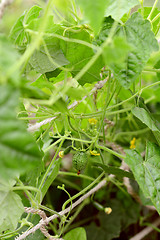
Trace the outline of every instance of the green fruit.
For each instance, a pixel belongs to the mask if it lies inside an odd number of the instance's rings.
[[[84,169],[85,169],[85,168],[87,164],[88,159],[87,154],[86,152],[77,152],[73,157],[72,161],[73,165],[73,166],[76,170],[80,171]]]

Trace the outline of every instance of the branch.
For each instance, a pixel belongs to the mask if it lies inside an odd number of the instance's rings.
[[[105,186],[106,182],[105,178],[104,181],[103,179],[100,183],[99,182],[96,186],[83,196],[81,197],[74,203],[64,210],[60,212],[57,214],[55,214],[51,216],[50,217],[45,219],[41,219],[39,223],[29,230],[25,232],[21,235],[18,237],[14,239],[16,240],[20,240],[24,239],[29,235],[39,229],[45,225],[48,225],[49,222],[69,212],[78,205],[82,202],[87,198],[104,186]]]
[[[152,227],[149,226],[147,227],[133,237],[129,239],[132,240],[141,240],[142,239],[147,235],[154,230]],[[152,223],[153,227],[157,227],[160,223],[160,218],[156,218],[158,219],[156,220]]]
[[[3,16],[5,8],[13,2],[13,0],[2,0],[0,4],[0,20]]]
[[[107,78],[101,81],[100,80],[97,84],[96,83],[94,87],[89,94],[89,95],[84,96],[80,101],[74,101],[70,106],[69,104],[68,109],[74,108],[75,107],[80,103],[85,100],[88,96],[90,96],[99,89],[101,89],[107,81],[108,80],[108,76]],[[48,118],[40,122],[33,125],[29,125],[28,130],[30,132],[38,130],[40,127],[46,124],[51,122],[53,120],[57,118],[56,116],[54,117]]]

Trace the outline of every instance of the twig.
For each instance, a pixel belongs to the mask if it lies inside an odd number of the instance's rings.
[[[5,8],[13,2],[13,0],[2,0],[0,4],[0,20],[3,16]]]
[[[91,91],[89,95],[84,96],[80,101],[74,101],[72,104],[68,106],[68,109],[74,108],[75,107],[83,101],[89,96],[90,96],[99,89],[101,89],[107,81],[108,79],[108,77],[103,80],[98,82]],[[30,132],[38,130],[40,127],[46,124],[51,122],[53,120],[57,118],[56,116],[54,117],[48,118],[40,122],[33,125],[29,125],[28,130]]]
[[[132,240],[141,240],[142,239],[147,235],[154,230],[152,227],[149,226],[147,227],[133,237],[129,239]],[[157,219],[152,223],[153,227],[157,227],[160,223],[160,218]]]
[[[104,186],[105,186],[106,182],[105,178],[104,180],[103,180],[99,183],[92,189],[90,191],[80,198],[74,203],[64,210],[60,212],[57,214],[55,214],[51,216],[50,217],[43,220],[42,218],[39,223],[35,226],[29,230],[25,232],[21,235],[18,237],[14,239],[16,240],[20,240],[24,239],[29,235],[39,229],[43,226],[48,224],[52,220],[64,215],[65,214],[69,212],[78,205],[82,202],[87,198]]]

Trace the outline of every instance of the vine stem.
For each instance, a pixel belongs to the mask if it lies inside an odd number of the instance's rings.
[[[152,8],[150,13],[147,19],[150,21],[151,21],[151,18],[154,11],[158,2],[158,0],[155,0],[155,1]]]
[[[64,210],[60,212],[57,214],[55,214],[44,220],[41,220],[39,223],[29,230],[25,232],[21,235],[18,237],[14,239],[16,240],[20,240],[24,239],[29,235],[32,233],[33,233],[41,227],[48,224],[51,221],[59,217],[59,216],[63,216],[65,214],[69,212],[74,208],[84,201],[85,199],[89,197],[94,193],[106,185],[107,182],[106,179],[104,179],[100,182],[93,188],[83,196],[78,199],[77,201],[72,204],[72,206],[70,206]]]

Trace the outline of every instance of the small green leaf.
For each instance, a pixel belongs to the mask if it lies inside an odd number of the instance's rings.
[[[60,166],[61,159],[60,158],[56,160],[53,164],[49,172],[43,185],[42,186],[41,190],[42,194],[42,199],[43,199],[50,186],[58,174]]]
[[[114,167],[105,165],[97,162],[93,162],[93,164],[92,162],[93,166],[100,167],[107,173],[109,174],[113,174],[117,176],[117,177],[124,178],[122,177],[127,177],[131,179],[134,179],[134,177],[132,173],[128,172],[118,168],[119,167]]]
[[[99,31],[104,17],[105,10],[106,4],[107,6],[107,1],[103,0],[94,1],[90,0],[78,0],[79,5],[81,6],[84,12],[84,14],[87,20],[89,20],[89,23],[93,29],[96,35]]]
[[[20,16],[11,30],[9,37],[13,43],[19,46],[26,46],[27,43],[29,39],[29,35],[25,30],[25,29],[29,23],[31,23],[33,19],[35,19],[39,16],[39,12],[43,9],[38,6],[34,6],[29,10],[24,12],[21,17]]]
[[[105,12],[105,16],[113,16],[111,17],[117,21],[119,21],[125,13],[128,13],[130,9],[139,4],[139,1],[137,0],[128,0],[130,1],[126,0],[107,0],[107,6]]]
[[[24,208],[22,202],[20,198],[17,194],[10,190],[15,183],[14,181],[10,181],[9,183],[8,181],[4,182],[1,178],[0,180],[0,207],[1,211],[0,218],[0,232],[4,231],[9,229],[9,230],[13,231],[16,229],[18,221],[19,221],[21,216],[24,211]]]
[[[160,182],[160,146],[159,148],[156,144],[149,142],[147,142],[146,151],[145,161],[143,161],[143,159],[139,153],[134,150],[126,150],[126,156],[125,161],[129,166],[134,174],[135,178],[139,185],[141,189],[144,193],[145,197],[149,197],[152,201],[158,212],[160,215],[160,188],[159,190]]]
[[[76,228],[70,231],[65,235],[64,240],[72,240],[70,239],[75,240],[87,240],[85,229],[81,227],[77,227],[79,228]]]
[[[31,135],[27,131],[24,123],[20,121],[16,118],[16,109],[18,105],[19,91],[13,87],[9,86],[0,86],[0,173],[1,177],[8,178],[14,177],[18,175],[16,174],[24,173],[32,169],[38,165],[41,159],[42,155],[38,148],[38,147]]]

